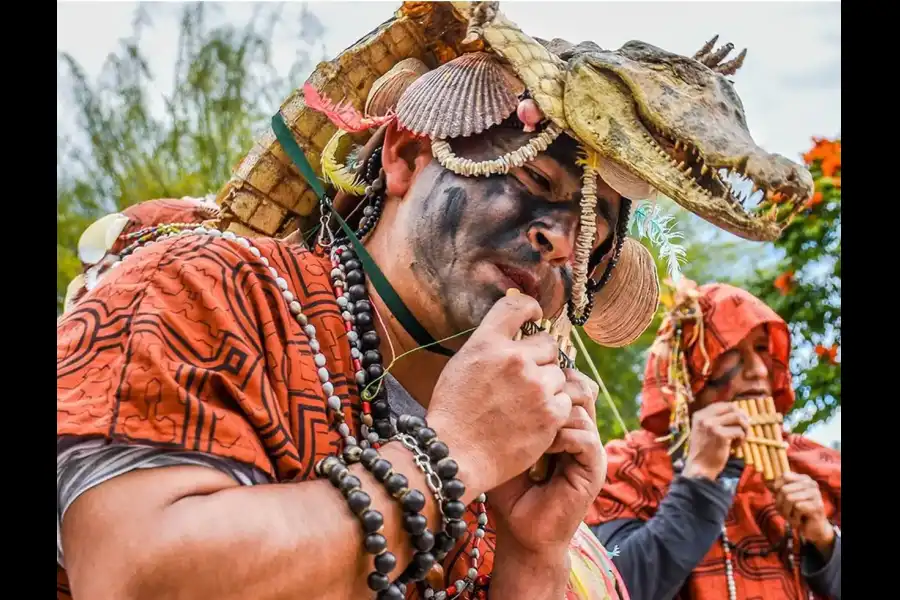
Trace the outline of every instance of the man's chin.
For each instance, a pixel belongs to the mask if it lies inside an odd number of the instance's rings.
[[[476,292],[470,291],[453,294],[444,300],[448,311],[448,320],[456,332],[462,331],[479,326],[496,302],[506,295],[495,286],[484,286]]]

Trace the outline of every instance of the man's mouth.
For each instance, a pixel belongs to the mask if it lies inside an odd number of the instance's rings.
[[[541,301],[541,292],[537,277],[528,271],[504,264],[495,264],[498,271],[515,287],[525,294],[532,297],[540,303]]]

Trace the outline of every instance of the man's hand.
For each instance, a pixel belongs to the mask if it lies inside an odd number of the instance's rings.
[[[717,402],[699,410],[693,415],[689,451],[683,474],[688,477],[700,477],[715,480],[724,468],[729,458],[731,450],[742,442],[749,432],[750,424],[748,416],[735,404],[728,402]]]
[[[565,370],[566,380],[564,392],[572,398],[572,408],[568,419],[559,430],[546,452],[559,455],[554,473],[545,485],[533,484],[526,472],[492,490],[488,497],[496,513],[497,546],[492,591],[500,597],[560,598],[564,595],[569,569],[568,547],[574,534],[605,481],[607,464],[605,452],[597,430],[595,409],[598,387],[594,382],[576,370]]]
[[[512,541],[517,549],[538,554],[564,554],[573,535],[605,482],[606,472],[606,456],[596,425],[595,403],[598,387],[592,380],[576,370],[566,369],[564,391],[572,400],[572,407],[568,419],[558,431],[546,453],[559,455],[555,472],[545,485],[536,485],[523,473],[491,491],[489,497],[498,517],[498,554],[504,551],[505,538]]]
[[[543,316],[539,304],[529,296],[506,296],[495,304],[469,340],[445,367],[435,387],[427,417],[428,423],[449,446],[452,458],[459,464],[459,479],[467,486],[463,501],[467,503],[480,493],[486,492],[524,472],[547,450],[572,411],[572,402],[565,375],[558,365],[558,349],[550,335],[542,333],[517,341],[512,339],[526,321],[538,321]]]
[[[789,472],[773,484],[773,492],[776,498],[776,509],[806,541],[813,544],[826,559],[830,557],[835,537],[835,532],[825,513],[825,508],[818,484],[808,475]]]

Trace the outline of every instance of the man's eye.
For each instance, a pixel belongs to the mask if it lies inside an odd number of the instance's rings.
[[[536,184],[546,191],[550,191],[552,189],[549,180],[536,170],[535,169],[527,168],[526,171]]]

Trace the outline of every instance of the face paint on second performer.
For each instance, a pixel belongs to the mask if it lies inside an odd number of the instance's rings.
[[[575,165],[574,143],[568,149],[564,141],[525,166],[505,176],[465,177],[454,174],[433,161],[418,176],[406,201],[412,201],[410,243],[414,255],[413,273],[427,286],[437,290],[449,323],[457,330],[477,325],[495,302],[511,287],[517,287],[540,302],[546,315],[554,315],[563,308],[571,292],[571,263],[580,214],[581,169]],[[521,146],[528,136],[509,128],[498,128],[485,135],[453,143],[454,149],[462,156],[476,160],[490,159]],[[619,205],[619,196],[601,182],[598,225],[598,246],[612,232]]]
[[[718,357],[710,372],[706,385],[692,404],[692,410],[696,411],[715,402],[729,402],[744,398],[764,397],[772,393],[771,375],[772,371],[772,361],[767,330],[763,324],[750,331],[752,332],[734,348]]]

